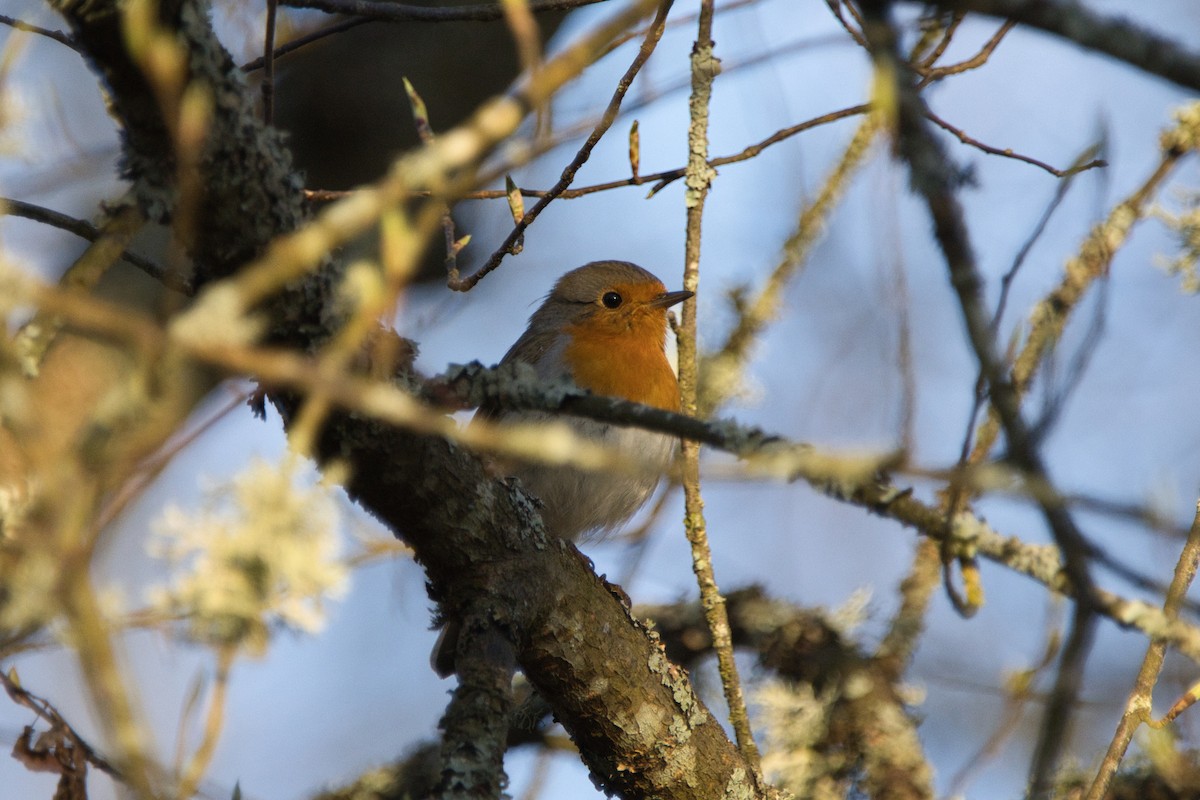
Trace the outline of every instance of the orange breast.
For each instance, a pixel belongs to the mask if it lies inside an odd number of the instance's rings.
[[[616,333],[576,329],[571,330],[571,341],[563,355],[573,373],[573,379],[579,386],[597,394],[618,397],[672,411],[680,410],[677,380],[663,351],[662,341],[665,331],[657,333],[657,340],[651,331],[635,329]]]

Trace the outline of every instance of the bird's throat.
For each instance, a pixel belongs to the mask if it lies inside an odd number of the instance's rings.
[[[636,330],[619,334],[598,334],[590,331],[585,335],[574,334],[563,356],[572,370],[574,380],[580,387],[600,395],[613,396],[671,411],[678,411],[680,407],[677,380],[663,351],[661,343],[664,332],[655,337],[637,335]]]

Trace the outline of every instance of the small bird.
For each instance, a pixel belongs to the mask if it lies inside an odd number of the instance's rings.
[[[694,296],[690,291],[667,292],[663,283],[649,271],[626,261],[596,261],[565,273],[530,319],[527,328],[505,355],[500,363],[524,362],[533,366],[540,379],[570,378],[576,385],[595,394],[617,397],[671,411],[680,411],[678,382],[664,351],[668,308]],[[534,422],[558,419],[573,427],[577,434],[617,449],[660,469],[636,473],[600,473],[533,463],[518,463],[509,470],[541,503],[541,516],[549,533],[570,540],[614,529],[629,519],[648,500],[674,456],[678,440],[666,435],[582,418],[537,412],[483,408],[477,415],[495,422]],[[455,649],[461,628],[456,621],[448,621],[435,647],[430,662],[442,678],[454,672]]]
[[[691,291],[668,292],[656,276],[635,264],[621,261],[596,261],[565,273],[530,319],[527,328],[500,363],[524,362],[533,366],[541,379],[569,378],[580,387],[598,395],[612,396],[672,411],[680,410],[678,382],[664,351],[668,308],[693,296]],[[565,421],[580,435],[612,447],[660,468],[657,472],[625,473],[599,473],[534,463],[516,465],[511,472],[542,502],[542,518],[550,533],[574,541],[586,534],[612,530],[629,519],[647,501],[673,458],[678,440],[666,435],[575,417],[559,417],[540,412],[484,411],[479,414],[494,421],[540,422],[553,418]]]

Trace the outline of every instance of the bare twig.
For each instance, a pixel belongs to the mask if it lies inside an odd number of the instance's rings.
[[[223,727],[227,701],[230,673],[237,648],[231,645],[223,645],[218,649],[217,656],[216,672],[206,717],[201,742],[185,766],[179,779],[178,796],[184,798],[193,796],[210,764]]]
[[[810,129],[854,116],[866,113],[870,107],[864,104],[828,113],[779,130],[762,140],[745,148],[739,153],[715,158],[709,161],[709,165],[714,168],[751,159],[770,146]],[[560,199],[574,199],[599,192],[651,183],[655,184],[652,193],[656,193],[667,185],[686,176],[686,166],[673,169],[589,186],[563,190],[556,196]],[[504,199],[508,194],[507,190],[475,190],[463,194],[463,199]],[[342,199],[351,192],[339,191],[309,190],[306,194],[311,199],[319,201]],[[543,198],[550,194],[551,190],[519,188],[520,193],[526,197]]]
[[[104,236],[102,231],[92,224],[44,207],[12,198],[0,198],[0,215],[8,214],[25,218],[67,231],[90,242],[95,242]],[[170,289],[186,293],[191,293],[191,285],[175,276],[169,276],[162,266],[133,252],[123,250],[120,254],[120,258],[137,267],[151,277],[162,282]]]
[[[866,42],[859,30],[855,28],[845,16],[842,10],[843,0],[825,0],[828,6],[835,17],[855,43],[861,47],[866,48]]]
[[[366,24],[378,21],[366,18],[352,18],[323,27],[278,46],[270,54],[274,60],[329,36],[338,34]],[[242,71],[248,73],[256,71],[265,67],[267,59],[265,55],[249,61],[241,67]]]
[[[937,125],[952,134],[962,143],[980,150],[985,153],[1014,159],[1040,168],[1059,178],[1066,177],[1090,169],[1108,166],[1107,162],[1101,159],[1094,159],[1085,163],[1073,166],[1065,170],[1058,169],[1042,161],[1016,152],[1009,148],[999,148],[988,145],[968,135],[961,129],[956,127],[926,108],[925,116]]]
[[[1000,292],[992,322],[992,330],[998,333],[1013,282],[1033,247],[1041,237],[1054,213],[1065,198],[1080,171],[1072,167],[1066,171],[1064,180],[1060,181],[1056,186],[1054,195],[1028,237],[1022,244],[1014,258],[1012,264],[1000,280]],[[1100,145],[1089,146],[1074,163],[1081,166],[1097,160],[1090,157],[1101,149]]]
[[[950,24],[943,29],[941,22],[941,15],[935,14],[922,18],[923,30],[921,39],[910,51],[909,62],[915,71],[919,73],[929,68],[943,55],[950,44],[962,21],[964,15],[960,12],[952,14]],[[937,36],[936,44],[926,52],[928,45],[924,40],[933,36]]]
[[[918,89],[923,89],[926,85],[950,75],[962,73],[979,67],[985,64],[1003,39],[1016,24],[1010,20],[1004,22],[993,35],[974,56],[956,63],[939,67],[932,67],[932,63],[913,66],[923,76],[918,84]]]
[[[87,762],[118,781],[122,780],[121,774],[108,760],[103,757],[73,728],[50,702],[20,686],[11,674],[0,670],[0,682],[11,699],[16,703],[29,709],[47,721],[53,729],[61,732],[69,743],[83,755]]]
[[[0,25],[6,25],[16,30],[36,34],[56,41],[79,53],[83,53],[83,49],[73,37],[62,31],[48,29],[25,22],[6,15],[0,14]]]
[[[655,19],[649,27],[637,55],[620,80],[601,119],[568,165],[564,168],[558,181],[516,224],[505,240],[476,272],[463,280],[452,275],[448,286],[457,291],[468,291],[490,272],[497,268],[505,256],[512,252],[525,231],[548,205],[567,190],[579,170],[586,162],[595,146],[609,129],[616,118],[622,102],[634,79],[655,49],[661,37],[672,0],[664,0],[659,6]]]

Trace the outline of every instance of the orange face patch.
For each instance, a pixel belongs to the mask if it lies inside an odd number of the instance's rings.
[[[673,411],[679,410],[677,381],[665,356],[666,310],[651,304],[666,291],[660,282],[640,282],[610,286],[597,301],[597,307],[583,319],[568,326],[566,332],[570,338],[564,356],[578,385],[597,394],[619,397]],[[613,291],[622,299],[616,307],[608,307],[602,299]]]

